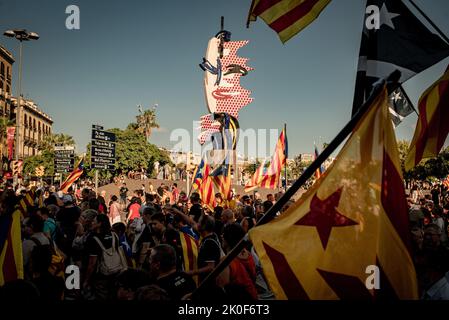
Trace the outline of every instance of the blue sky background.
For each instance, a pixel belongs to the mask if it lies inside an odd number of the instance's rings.
[[[365,2],[357,0],[332,1],[317,21],[283,46],[275,32],[260,20],[246,28],[246,19],[251,0],[128,1],[85,0],[81,1],[47,0],[35,1],[13,0],[0,0],[0,31],[16,28],[25,28],[40,34],[41,40],[25,43],[24,53],[23,90],[25,97],[32,99],[55,120],[54,131],[68,133],[76,139],[78,150],[82,152],[89,141],[91,124],[98,123],[108,127],[124,127],[136,118],[138,103],[147,108],[158,102],[157,120],[163,129],[153,134],[150,141],[161,146],[170,147],[169,139],[170,131],[176,128],[192,129],[192,122],[207,113],[202,84],[203,72],[197,67],[205,53],[207,42],[219,29],[220,15],[225,16],[225,28],[232,32],[232,40],[250,40],[249,44],[239,51],[240,55],[250,58],[249,65],[255,69],[241,83],[253,92],[254,102],[241,111],[239,120],[242,128],[281,129],[285,121],[288,127],[290,157],[300,153],[313,153],[313,141],[329,142],[350,118],[355,78],[364,13]],[[442,74],[449,62],[447,58],[437,65],[408,81],[404,86],[415,104],[423,91]],[[449,36],[449,2],[445,0],[415,0],[445,33]],[[69,30],[65,29],[66,7],[72,4],[78,5],[81,13],[81,30]],[[416,115],[411,115],[396,130],[398,138],[411,140],[416,122]],[[1,37],[0,43],[18,57],[18,41]],[[13,93],[15,96],[18,67],[18,62],[13,67]]]

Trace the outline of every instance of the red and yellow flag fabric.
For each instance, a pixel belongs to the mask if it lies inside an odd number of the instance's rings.
[[[222,196],[224,200],[232,200],[230,199],[231,191],[231,168],[229,164],[224,163],[220,165],[209,175],[211,176],[214,183],[218,190],[218,191]]]
[[[413,139],[405,162],[405,169],[409,170],[418,165],[421,160],[427,158],[436,157],[443,146],[449,132],[449,65],[442,77],[438,80],[429,88],[425,91],[419,101],[419,116]]]
[[[359,122],[335,161],[327,171],[300,200],[279,217],[264,225],[252,229],[249,235],[260,258],[265,275],[277,299],[369,299],[416,299],[418,294],[415,270],[410,254],[407,206],[394,130],[389,116],[387,91],[385,87]],[[380,289],[371,288],[372,268],[377,268]]]
[[[24,274],[23,265],[22,240],[21,237],[21,212],[18,208],[12,215],[0,215],[0,286],[4,285],[6,282],[19,279],[23,279]]]
[[[35,187],[32,187],[19,202],[18,206],[18,210],[20,211],[23,218],[29,217],[28,216],[28,209],[29,207],[33,207],[35,204]]]
[[[329,4],[331,0],[253,0],[250,8],[247,26],[249,26],[250,21],[255,21],[259,17],[265,21],[271,29],[278,33],[280,40],[284,43],[301,31],[316,19],[325,7]]]
[[[61,186],[60,190],[65,193],[67,193],[70,186],[77,180],[78,180],[83,173],[84,167],[84,159],[81,159],[77,166],[69,175],[66,179]]]
[[[179,234],[183,257],[183,263],[184,271],[192,271],[197,269],[198,246],[198,242],[194,238],[188,234],[180,231]],[[198,285],[198,279],[195,275],[194,280]]]
[[[259,187],[262,188],[274,189],[278,187],[281,172],[282,168],[285,164],[287,159],[288,149],[288,145],[286,133],[284,129],[281,133],[277,142],[275,151],[269,163],[265,162],[260,165],[256,170],[250,181],[245,185],[245,192],[250,192],[254,190]]]

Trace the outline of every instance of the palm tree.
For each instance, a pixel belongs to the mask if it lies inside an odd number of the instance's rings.
[[[43,140],[39,143],[39,149],[42,150],[48,150],[50,151],[54,149],[54,145],[60,143],[64,145],[72,145],[76,144],[72,136],[66,134],[60,133],[58,134],[51,134],[47,136],[45,136]]]
[[[150,137],[152,132],[152,128],[159,128],[159,126],[156,122],[156,109],[157,105],[156,105],[151,109],[145,110],[143,111],[141,107],[142,106],[139,106],[139,110],[140,114],[136,116],[137,122],[137,129],[140,133],[144,134],[147,141]]]

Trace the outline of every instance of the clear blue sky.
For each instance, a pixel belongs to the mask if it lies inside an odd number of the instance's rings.
[[[225,16],[225,28],[232,32],[232,40],[250,40],[239,55],[250,58],[249,65],[255,69],[243,81],[245,87],[253,91],[254,102],[241,111],[239,120],[242,128],[280,128],[287,122],[290,155],[313,152],[313,141],[329,142],[350,118],[365,2],[358,0],[333,1],[312,25],[283,46],[275,33],[259,20],[246,30],[246,19],[251,0],[127,1],[85,0],[81,1],[49,0],[34,1],[14,0],[0,0],[0,31],[15,28],[23,28],[40,33],[41,40],[25,43],[23,93],[34,101],[55,120],[54,131],[67,133],[74,137],[79,151],[83,151],[89,141],[91,124],[98,123],[108,127],[125,127],[137,114],[136,105],[152,106],[156,101],[159,105],[157,114],[162,130],[153,134],[151,141],[161,146],[169,147],[169,132],[177,127],[192,130],[192,122],[207,112],[203,94],[202,82],[203,74],[198,65],[204,55],[208,39],[218,31],[220,15]],[[415,104],[423,90],[441,75],[449,62],[447,58],[432,68],[408,81],[404,86]],[[445,0],[415,0],[445,33],[449,35],[449,2]],[[73,31],[65,29],[65,8],[71,4],[79,5],[81,13],[81,29]],[[411,139],[417,117],[411,114],[396,130],[399,139]],[[0,43],[18,57],[18,42],[1,36]],[[15,96],[18,66],[17,62],[13,70]]]

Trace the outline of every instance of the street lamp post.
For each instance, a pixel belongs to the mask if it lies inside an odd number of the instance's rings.
[[[20,133],[21,111],[21,94],[22,90],[21,86],[22,78],[22,53],[23,47],[22,42],[32,40],[39,40],[39,35],[34,32],[28,32],[24,29],[17,29],[15,30],[8,30],[4,32],[4,35],[11,38],[15,38],[20,41],[19,50],[19,74],[17,94],[16,124],[15,155],[15,160],[17,161],[19,160],[20,144]],[[18,185],[18,173],[17,176],[14,176],[14,186]]]

